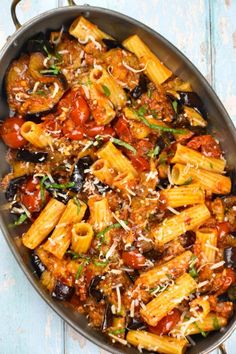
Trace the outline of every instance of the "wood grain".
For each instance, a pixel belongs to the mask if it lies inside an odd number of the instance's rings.
[[[92,0],[85,2],[91,5],[105,7],[121,12],[135,18],[156,30],[178,47],[198,68],[213,86],[225,105],[229,113],[236,123],[236,15],[236,0],[151,0],[147,1],[137,0]],[[85,339],[62,321],[42,300],[29,283],[12,256],[1,234],[0,235],[0,247],[1,251],[0,264],[0,302],[1,310],[0,333],[0,354],[42,354],[104,354],[108,353],[100,349]],[[67,1],[63,0],[22,0],[17,12],[22,23],[38,14],[60,5],[66,5]],[[0,47],[4,44],[7,37],[15,31],[10,17],[9,0],[1,0],[0,41]],[[236,334],[226,344],[229,354],[233,354],[236,343]]]

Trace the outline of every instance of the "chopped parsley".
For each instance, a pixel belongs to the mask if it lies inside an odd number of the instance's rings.
[[[195,265],[197,258],[194,254],[191,258],[191,262],[189,268],[189,274],[192,278],[196,278],[198,277],[198,273],[195,267]]]
[[[54,64],[52,65],[47,69],[43,70],[40,71],[41,74],[49,74],[58,75],[61,71],[59,67]]]
[[[108,266],[106,265],[110,262],[107,260],[103,261],[105,262],[101,261],[95,261],[93,262],[95,266],[102,267]]]
[[[122,146],[131,151],[135,154],[137,153],[136,149],[132,146],[124,141],[121,140],[116,138],[111,138],[111,141],[115,144],[120,145],[118,146]]]
[[[203,337],[207,337],[208,333],[201,329],[195,321],[194,324],[200,332]]]
[[[61,189],[65,189],[70,188],[75,186],[75,182],[67,182],[69,183],[61,184],[55,183],[47,184],[46,187],[49,188]]]
[[[173,108],[176,114],[177,112],[178,114],[178,109],[177,111],[178,107],[178,105],[177,101],[173,101],[172,104]]]
[[[45,96],[46,94],[46,92],[42,90],[38,90],[34,92],[34,94],[42,96]]]
[[[108,332],[111,334],[116,335],[125,333],[125,328],[121,328],[119,329],[114,330]]]
[[[10,226],[18,226],[24,223],[24,222],[28,217],[26,213],[21,214],[20,217]]]
[[[70,255],[73,261],[74,260],[75,260],[79,258],[79,254],[70,250],[69,249],[66,253]]]
[[[43,48],[46,53],[48,58],[51,59],[52,57],[52,55],[48,50],[45,44],[43,47]]]
[[[76,273],[75,278],[76,280],[80,277],[83,270],[85,266],[89,264],[90,260],[90,258],[86,256],[84,256],[85,259],[83,261],[79,266]]]
[[[221,327],[219,323],[218,318],[215,316],[213,319],[213,326],[214,330],[219,330]]]
[[[147,94],[148,98],[150,99],[151,98],[153,93],[151,89],[148,89]]]
[[[49,176],[44,176],[40,181],[40,195],[42,203],[42,206],[46,205],[45,204],[45,190],[44,183],[46,179],[47,181],[48,177]]]
[[[115,228],[119,228],[123,227],[118,223],[114,223],[116,224],[113,224],[107,227],[103,230],[99,232],[96,236],[96,238],[100,239],[100,240],[103,244],[104,240],[104,237],[106,233]],[[126,224],[128,223],[126,222],[125,222]]]
[[[106,97],[108,97],[112,94],[111,93],[109,89],[106,85],[102,85],[102,88],[104,93]]]

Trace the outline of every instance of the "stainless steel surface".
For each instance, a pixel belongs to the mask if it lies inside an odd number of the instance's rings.
[[[26,40],[41,30],[58,29],[63,24],[67,27],[75,17],[81,14],[118,39],[121,40],[134,33],[139,34],[148,45],[155,51],[164,63],[165,61],[175,74],[190,81],[195,91],[203,98],[208,110],[209,120],[216,133],[217,138],[220,140],[226,153],[229,165],[233,169],[235,169],[236,161],[236,136],[234,127],[227,113],[218,98],[204,78],[188,59],[160,35],[144,25],[124,15],[109,10],[87,6],[73,6],[66,8],[61,8],[53,10],[38,16],[28,22],[16,31],[11,37],[0,53],[0,59],[1,63],[0,74],[1,93],[4,97],[3,83],[5,73],[9,64],[20,52],[22,47]],[[73,327],[86,337],[103,348],[113,353],[137,353],[137,350],[132,348],[125,348],[115,345],[108,344],[106,339],[100,333],[93,330],[87,326],[87,322],[85,318],[59,303],[52,300],[48,294],[42,287],[34,275],[29,260],[29,253],[18,241],[18,236],[15,231],[8,227],[10,220],[7,212],[1,212],[1,227],[8,243],[15,257],[28,278],[39,293],[51,307]],[[235,315],[223,333],[218,332],[212,333],[206,338],[198,338],[195,346],[189,349],[189,353],[193,354],[206,353],[214,349],[224,341],[231,334],[235,327]],[[15,25],[19,28],[20,24],[15,13],[16,7],[20,0],[14,0],[12,6],[12,14]],[[8,108],[4,100],[0,102],[1,119],[7,114]],[[7,172],[8,167],[3,158],[0,162],[0,167],[1,173]],[[0,149],[1,155],[4,156],[6,148],[1,144]],[[0,194],[0,205],[5,202],[3,194]]]

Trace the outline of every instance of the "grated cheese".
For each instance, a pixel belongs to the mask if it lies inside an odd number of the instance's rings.
[[[56,45],[60,43],[64,29],[64,26],[62,26],[62,27],[59,34],[58,38],[56,40],[52,40],[52,43]]]
[[[130,307],[130,315],[129,315],[132,319],[134,317],[135,311],[135,300],[132,300]]]
[[[107,334],[114,339],[114,340],[119,342],[124,345],[127,345],[127,341],[114,335],[110,333]]]
[[[113,217],[115,218],[125,231],[130,231],[130,227],[127,226],[124,221],[120,219],[116,216],[114,212],[112,212]]]
[[[35,93],[33,92],[37,91],[38,87],[40,84],[40,83],[38,80],[34,85],[32,92]]]
[[[147,67],[148,61],[146,64],[144,68],[142,69],[138,69],[138,70],[131,67],[126,63],[124,62],[126,61],[122,60],[122,63],[125,68],[135,73],[139,73],[145,71]]]
[[[221,261],[217,263],[212,265],[210,268],[211,270],[216,269],[224,265],[225,263],[225,261]]]
[[[54,90],[52,96],[51,94],[51,98],[55,98],[55,97],[59,90],[59,86],[55,81],[54,83]]]
[[[117,244],[118,243],[114,242],[106,254],[105,258],[108,259],[112,256],[117,246]]]
[[[178,215],[181,213],[175,209],[171,207],[167,206],[167,209],[173,213],[173,214]]]

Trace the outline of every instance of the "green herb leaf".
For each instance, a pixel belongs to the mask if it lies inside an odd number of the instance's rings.
[[[99,232],[96,236],[96,238],[100,239],[103,238],[104,235],[111,230],[115,228],[121,228],[121,225],[119,223],[115,223],[115,224],[110,225],[103,230]]]
[[[50,60],[52,57],[51,52],[50,54],[46,46],[44,44],[43,48],[47,55]]]
[[[156,130],[158,130],[166,132],[171,132],[175,134],[185,134],[186,132],[186,130],[182,129],[177,129],[166,127],[159,125],[150,123],[144,116],[139,115],[140,120],[147,126],[151,129]]]
[[[108,97],[112,94],[111,93],[109,89],[106,85],[102,85],[102,88],[104,93],[106,97]]]
[[[42,203],[42,206],[46,205],[45,204],[45,190],[44,183],[46,179],[47,181],[48,177],[49,176],[44,176],[40,181],[40,195]]]
[[[191,184],[193,179],[192,179],[191,175],[182,185],[187,185]]]
[[[124,141],[121,140],[116,138],[111,138],[111,141],[115,144],[120,145],[118,146],[122,146],[131,151],[135,154],[137,153],[136,149],[132,146]]]
[[[70,188],[75,186],[75,182],[67,182],[69,183],[61,184],[53,183],[45,185],[47,186],[47,188],[63,189],[65,189]]]
[[[116,335],[120,334],[125,333],[125,329],[123,328],[119,328],[121,329],[112,330],[114,331],[109,331],[110,334]]]
[[[50,74],[57,75],[61,72],[60,68],[55,65],[51,65],[48,69],[42,70],[39,72],[42,74]]]
[[[147,94],[148,98],[151,98],[152,97],[152,93],[153,93],[151,89],[148,89]]]
[[[167,156],[160,156],[158,162],[159,165],[164,164],[167,162]]]
[[[147,155],[148,157],[153,158],[157,156],[158,156],[158,155],[160,151],[160,147],[157,145],[154,149],[148,152]]]
[[[18,226],[24,223],[24,222],[28,217],[26,213],[24,213],[21,215],[20,216],[14,223],[13,226]]]
[[[154,110],[150,110],[151,113],[154,118],[158,118],[157,112]]]
[[[73,261],[74,260],[75,260],[79,258],[79,254],[70,250],[69,249],[66,253],[70,255]]]
[[[99,261],[95,261],[93,262],[95,266],[102,267],[108,266],[106,265],[110,262],[107,260],[103,261],[105,262]]]
[[[85,262],[82,262],[79,266],[75,276],[76,281],[80,276],[84,268],[85,264]]]
[[[46,92],[42,90],[37,90],[39,91],[36,91],[32,94],[34,94],[42,96],[46,96]]]
[[[191,260],[191,262],[189,266],[189,274],[192,278],[196,278],[198,277],[198,273],[195,267],[195,265],[197,258],[195,255],[192,255]]]
[[[215,316],[213,319],[213,326],[214,330],[219,330],[221,327],[219,323],[218,318]]]
[[[178,109],[178,105],[177,101],[173,101],[172,104],[173,108],[176,114],[177,113],[178,113],[177,107]]]
[[[75,203],[77,206],[77,216],[80,212],[81,208],[81,204],[79,200],[75,195],[73,198],[73,199]]]
[[[138,110],[137,113],[139,117],[143,117],[144,115],[144,113],[145,115],[147,111],[145,106],[141,106]]]
[[[208,333],[204,331],[200,328],[196,322],[194,322],[194,324],[200,332],[203,337],[207,337]]]

